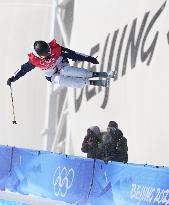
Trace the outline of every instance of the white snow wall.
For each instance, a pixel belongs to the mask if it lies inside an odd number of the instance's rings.
[[[163,165],[169,165],[169,151],[168,147],[169,137],[169,92],[168,94],[169,82],[168,78],[169,72],[169,60],[168,56],[169,50],[169,28],[168,24],[169,10],[169,3],[164,0],[137,0],[128,0],[124,1],[120,0],[109,0],[105,1],[97,0],[76,1],[72,35],[70,48],[80,52],[97,56],[100,64],[95,66],[87,63],[78,63],[79,68],[81,66],[94,70],[101,70],[105,71],[114,69],[118,71],[118,78],[111,81],[110,89],[89,87],[84,89],[69,89],[69,105],[70,109],[69,118],[71,133],[69,140],[69,147],[75,154],[82,155],[81,149],[81,144],[86,133],[86,129],[91,126],[96,125],[100,126],[102,130],[106,129],[109,120],[114,120],[118,122],[120,128],[128,140],[129,154],[129,162],[144,163]]]

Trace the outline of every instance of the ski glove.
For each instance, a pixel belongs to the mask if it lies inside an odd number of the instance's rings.
[[[13,76],[7,80],[7,85],[10,86],[11,86],[11,83],[15,81],[14,76]]]
[[[97,58],[90,56],[88,56],[87,59],[88,62],[90,62],[94,64],[99,64],[99,63],[97,59]]]

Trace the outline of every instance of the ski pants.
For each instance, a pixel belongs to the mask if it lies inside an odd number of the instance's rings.
[[[59,76],[57,74],[52,77],[52,82],[55,84],[59,84],[61,86],[77,88],[82,88],[89,84],[89,78],[91,78],[93,74],[93,72],[83,68],[74,67],[74,66],[67,65],[61,69]]]

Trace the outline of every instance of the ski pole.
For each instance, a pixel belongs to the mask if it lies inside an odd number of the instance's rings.
[[[13,124],[17,124],[16,119],[15,121],[15,117],[14,104],[13,99],[12,88],[10,84],[11,97],[12,104],[13,116],[13,121],[12,122]]]

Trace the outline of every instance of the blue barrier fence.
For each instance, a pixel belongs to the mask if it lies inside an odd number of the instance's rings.
[[[66,202],[71,204],[82,205],[88,204],[89,205],[133,205],[137,204],[142,205],[165,205],[169,204],[169,168],[144,165],[130,164],[125,164],[116,162],[112,162],[107,164],[100,160],[87,159],[81,157],[67,156],[62,154],[52,153],[44,151],[38,151],[5,146],[0,146],[0,189],[5,191],[6,189],[12,192],[17,192],[25,195],[29,194],[47,198]]]
[[[0,199],[0,205],[27,205],[29,204],[21,203],[13,201]]]

